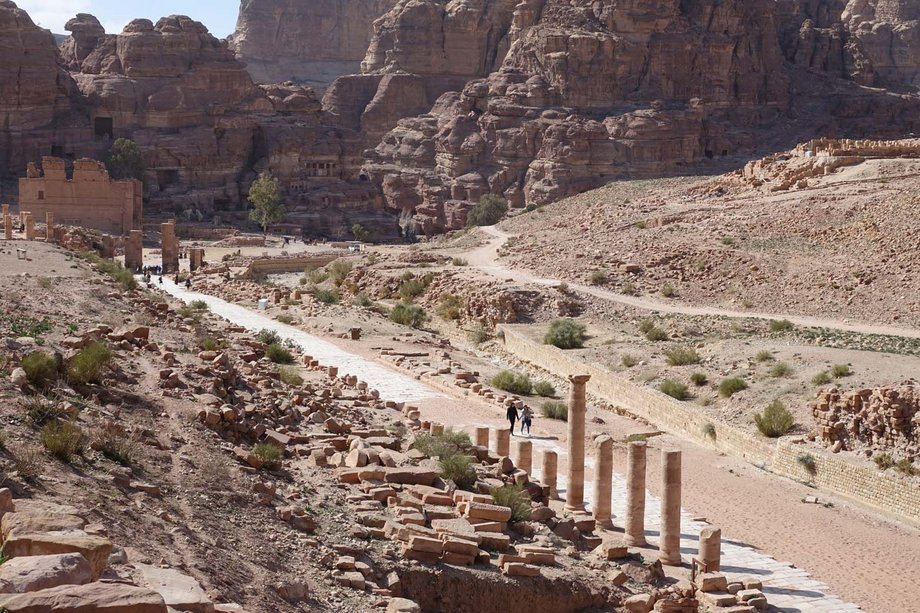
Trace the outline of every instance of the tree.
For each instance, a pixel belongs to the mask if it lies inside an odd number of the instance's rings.
[[[255,207],[250,211],[250,219],[258,223],[266,233],[268,227],[283,220],[286,214],[286,210],[283,204],[278,180],[267,174],[263,174],[251,184],[248,201]]]
[[[351,231],[356,241],[364,242],[367,241],[370,235],[370,232],[364,228],[361,224],[357,223],[351,227]]]
[[[481,198],[479,203],[468,213],[467,227],[482,226],[490,226],[498,223],[507,212],[508,208],[507,201],[502,197],[492,194],[486,194]]]
[[[130,139],[120,138],[115,140],[105,160],[105,164],[111,177],[118,180],[125,179],[134,179],[143,180],[144,168],[144,162],[140,149],[136,143]]]

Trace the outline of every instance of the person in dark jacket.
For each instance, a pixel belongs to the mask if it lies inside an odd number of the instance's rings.
[[[506,412],[506,416],[510,423],[510,431],[512,436],[514,436],[514,429],[515,423],[518,417],[518,414],[516,409],[513,405],[509,405]]]

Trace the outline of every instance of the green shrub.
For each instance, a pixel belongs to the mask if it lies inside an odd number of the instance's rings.
[[[295,361],[291,351],[281,345],[276,343],[272,343],[265,349],[265,356],[272,362],[278,364],[291,364]]]
[[[703,433],[707,438],[714,439],[716,438],[716,430],[715,426],[710,422],[708,422],[703,425],[702,430]]]
[[[459,489],[470,490],[476,485],[477,476],[473,466],[473,462],[471,457],[462,453],[451,453],[439,456],[440,475],[442,479],[453,481]]]
[[[778,400],[774,400],[766,408],[763,413],[755,414],[754,418],[757,427],[761,434],[769,438],[777,438],[786,434],[792,430],[795,424],[795,419],[791,412],[787,409],[783,403]]]
[[[220,347],[219,343],[215,338],[208,336],[203,336],[197,338],[197,343],[200,349],[204,351],[216,351]]]
[[[832,379],[826,371],[822,371],[813,376],[811,380],[811,383],[816,386],[826,385],[830,383]]]
[[[530,518],[530,498],[520,485],[506,485],[490,490],[496,505],[507,507],[511,508],[511,517],[508,523],[516,523],[526,521]]]
[[[403,300],[410,301],[421,295],[427,288],[426,284],[420,279],[413,279],[415,278],[404,281],[401,285],[398,290],[399,295]]]
[[[607,273],[601,270],[597,270],[592,272],[589,276],[589,283],[592,285],[601,285],[607,282]]]
[[[841,378],[846,377],[852,375],[852,372],[850,368],[847,364],[834,364],[831,369],[831,376],[834,378]]]
[[[540,411],[542,416],[548,418],[567,422],[568,418],[568,407],[566,403],[559,401],[546,401],[541,406]]]
[[[303,385],[304,381],[297,368],[289,366],[282,366],[279,370],[279,377],[281,382],[288,385],[297,386]]]
[[[625,443],[646,441],[650,438],[650,435],[646,433],[635,433],[627,436],[624,440]]]
[[[31,483],[36,482],[39,478],[45,462],[44,454],[39,446],[35,445],[25,445],[11,450],[14,470],[22,480]]]
[[[627,368],[631,368],[638,364],[639,360],[638,358],[634,356],[629,354],[622,355],[621,361],[622,365]]]
[[[913,476],[920,475],[920,469],[914,466],[911,460],[907,458],[903,458],[895,464],[895,469],[899,472],[908,476]]]
[[[252,453],[262,462],[262,467],[268,470],[274,470],[280,468],[284,454],[282,449],[275,445],[268,443],[257,443],[253,448]]]
[[[193,310],[202,311],[208,311],[209,307],[207,303],[203,300],[195,300],[191,302],[190,301],[189,305]]]
[[[363,242],[367,241],[371,233],[360,224],[356,223],[352,225],[351,230],[353,237],[358,241]]]
[[[464,307],[464,301],[460,296],[452,294],[443,294],[436,308],[436,314],[444,320],[456,320],[460,318],[462,310]]]
[[[389,313],[389,319],[394,322],[403,325],[418,328],[425,324],[428,320],[428,315],[421,307],[411,304],[399,303],[392,308]]]
[[[559,319],[552,322],[549,330],[544,337],[544,343],[554,346],[561,349],[571,349],[583,347],[586,334],[586,326],[571,319]]]
[[[744,380],[736,377],[723,379],[719,387],[719,392],[722,397],[728,398],[740,391],[747,389],[748,385]]]
[[[329,273],[324,270],[320,269],[313,269],[315,270],[306,271],[306,275],[310,282],[317,285],[322,283],[326,281],[329,277]]]
[[[365,292],[361,292],[356,294],[352,301],[353,306],[365,307],[369,307],[373,305],[373,302]]]
[[[660,386],[660,391],[669,396],[678,400],[686,400],[689,396],[687,385],[671,379],[665,379]]]
[[[778,362],[771,367],[770,372],[770,376],[776,378],[781,378],[789,376],[792,374],[793,370],[789,365],[783,362]]]
[[[328,265],[327,268],[329,275],[335,285],[340,286],[353,268],[353,264],[351,262],[344,260],[336,260]]]
[[[645,334],[646,339],[653,342],[658,342],[667,340],[669,337],[667,333],[663,330],[653,325]]]
[[[656,327],[655,321],[651,319],[643,319],[638,325],[639,331],[643,334],[647,334],[648,332]]]
[[[773,360],[773,354],[768,350],[760,350],[755,356],[755,360],[758,362],[764,362]]]
[[[124,466],[129,466],[133,464],[137,456],[138,448],[137,442],[126,434],[120,427],[102,427],[94,433],[92,447],[100,452],[106,458]]]
[[[454,266],[461,267],[468,266],[468,262],[466,259],[458,257],[454,257],[451,261],[452,265]]]
[[[312,293],[314,298],[319,302],[325,304],[337,304],[340,298],[339,293],[336,289],[330,289],[314,288]]]
[[[103,374],[109,365],[113,357],[112,352],[102,342],[94,341],[86,346],[73,356],[68,363],[66,371],[66,380],[72,385],[84,385],[92,383],[100,383]]]
[[[881,453],[873,456],[873,460],[874,462],[880,470],[886,470],[895,466],[895,462],[890,454],[886,453]]]
[[[667,363],[671,366],[680,366],[700,363],[701,359],[698,353],[692,347],[684,346],[678,346],[664,352],[665,354]]]
[[[794,325],[788,320],[785,319],[781,320],[770,320],[769,325],[769,330],[772,332],[786,332],[790,331],[794,329]]]
[[[27,355],[22,359],[21,366],[25,371],[29,382],[37,388],[44,389],[56,381],[58,374],[58,368],[57,363],[54,357],[38,350]]]
[[[439,457],[464,453],[472,447],[472,442],[467,434],[463,432],[453,430],[448,428],[443,433],[434,435],[427,433],[422,433],[417,435],[411,446],[414,449],[429,457]]]
[[[551,397],[555,396],[556,392],[555,388],[550,382],[546,381],[539,381],[534,384],[534,391],[538,396],[545,397]]]
[[[41,427],[48,423],[65,417],[65,413],[57,404],[48,401],[44,398],[40,396],[25,398],[20,403],[29,423],[34,427]]]
[[[490,339],[489,331],[480,323],[477,323],[468,331],[468,338],[474,345],[478,345]]]
[[[796,462],[804,468],[809,474],[814,475],[817,471],[817,465],[815,457],[809,453],[801,453],[796,457]]]
[[[495,375],[491,380],[491,385],[501,390],[520,395],[528,395],[532,393],[533,389],[533,385],[530,379],[527,375],[506,370]]]
[[[662,287],[661,292],[662,296],[669,298],[676,296],[676,291],[674,287],[669,284],[667,284]]]
[[[86,444],[86,438],[81,429],[70,421],[55,421],[47,423],[42,429],[40,436],[42,444],[51,456],[65,463],[70,463],[75,457],[83,454]]]
[[[708,377],[704,373],[700,372],[693,372],[690,377],[691,382],[698,387],[705,386],[708,382]]]
[[[277,332],[267,329],[263,329],[255,336],[258,341],[267,345],[275,344],[279,344],[283,341],[280,336]]]
[[[507,212],[508,208],[507,200],[499,196],[491,194],[486,194],[481,198],[479,203],[472,209],[468,212],[467,227],[482,226],[490,226],[498,223]]]

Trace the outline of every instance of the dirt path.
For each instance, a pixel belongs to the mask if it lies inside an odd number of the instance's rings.
[[[911,328],[850,322],[846,320],[826,319],[793,315],[775,314],[732,310],[713,307],[696,307],[671,300],[663,301],[651,298],[630,296],[591,286],[566,281],[570,288],[579,292],[639,309],[664,313],[704,316],[714,316],[738,319],[749,318],[771,320],[785,319],[799,326],[825,328],[858,333],[884,335],[908,338],[920,338],[920,330]],[[510,268],[500,263],[497,250],[511,235],[494,226],[479,228],[491,238],[486,244],[463,254],[471,266],[489,275],[503,279],[512,278],[520,282],[550,286],[558,285],[562,280],[541,277],[525,270]]]

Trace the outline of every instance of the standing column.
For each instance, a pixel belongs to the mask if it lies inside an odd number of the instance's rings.
[[[629,442],[627,456],[626,516],[624,541],[630,546],[646,546],[645,531],[646,471],[646,454],[647,446],[644,441]]]
[[[585,456],[584,445],[586,405],[586,383],[590,379],[590,375],[578,375],[569,377],[571,384],[568,412],[568,463],[565,511],[584,511],[584,460]]]
[[[6,240],[12,240],[12,218],[8,213],[3,216],[4,230],[4,236]]]
[[[558,498],[557,481],[558,457],[557,452],[550,450],[544,450],[542,458],[542,468],[541,483],[550,488],[550,498]]]
[[[516,457],[515,462],[516,467],[528,473],[529,476],[532,472],[532,450],[533,446],[531,441],[527,440],[517,441]]]
[[[698,558],[705,566],[705,572],[720,572],[721,544],[721,529],[713,526],[707,526],[700,531],[699,542]]]
[[[31,212],[24,212],[23,216],[25,228],[25,236],[26,240],[34,240],[35,236],[34,229],[34,222],[33,217]]]
[[[54,217],[52,212],[46,212],[46,242],[54,242]]]
[[[474,445],[487,448],[489,447],[489,427],[474,427]]]
[[[106,234],[102,236],[102,257],[106,259],[114,258],[115,251],[114,238],[110,235]]]
[[[4,217],[10,214],[10,209],[9,204],[5,203],[3,203],[0,207],[0,215],[4,216]]]
[[[179,268],[179,254],[175,222],[171,221],[166,223],[161,224],[161,241],[162,265],[164,273],[177,272]]]
[[[495,453],[500,457],[506,457],[510,456],[510,434],[509,430],[502,428],[492,429]]]
[[[443,435],[444,431],[444,425],[439,423],[432,422],[430,425],[430,434],[436,436]]]
[[[143,267],[143,248],[142,241],[143,235],[141,230],[131,230],[125,242],[125,267],[131,271],[135,271]]]
[[[667,565],[677,565],[681,564],[680,543],[681,479],[681,452],[674,450],[662,450],[662,475],[661,518],[659,552],[660,561]]]
[[[605,434],[595,439],[595,456],[596,470],[593,493],[593,513],[596,523],[603,528],[613,528],[611,518],[613,463],[613,439]]]

